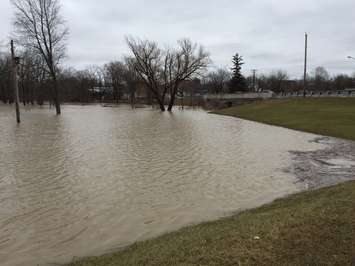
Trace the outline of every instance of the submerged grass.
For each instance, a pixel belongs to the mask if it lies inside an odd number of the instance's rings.
[[[355,182],[349,182],[336,186],[297,194],[253,210],[246,211],[236,216],[212,222],[186,228],[179,231],[165,235],[155,239],[135,244],[123,251],[99,257],[88,258],[81,261],[73,262],[70,266],[154,265],[292,265],[355,265]]]
[[[214,113],[225,115],[234,116],[250,120],[289,128],[324,135],[332,136],[346,139],[355,140],[355,97],[351,98],[303,98],[280,100],[268,100],[217,111]]]

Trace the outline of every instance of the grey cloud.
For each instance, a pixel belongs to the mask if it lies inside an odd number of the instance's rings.
[[[303,35],[306,30],[310,36],[309,50],[310,68],[323,65],[334,74],[342,72],[350,74],[355,70],[355,63],[346,59],[346,55],[355,55],[355,21],[352,14],[355,9],[355,1],[347,0],[300,0],[296,1],[286,0],[221,0],[217,1],[205,0],[186,0],[174,1],[152,0],[148,1],[140,0],[100,0],[62,0],[63,15],[68,22],[71,34],[68,47],[68,57],[65,63],[77,67],[93,64],[102,64],[112,59],[117,59],[128,53],[124,40],[125,35],[137,36],[156,40],[163,45],[174,45],[177,39],[188,37],[204,45],[210,52],[215,66],[229,66],[232,56],[237,52],[243,55],[246,62],[244,72],[249,75],[251,69],[255,68],[262,72],[267,72],[281,68],[287,70],[291,76],[298,77],[302,75],[303,63]],[[8,1],[1,1],[0,6],[0,40],[7,40],[11,27],[12,10]]]

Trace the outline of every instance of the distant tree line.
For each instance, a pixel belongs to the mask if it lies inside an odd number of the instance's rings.
[[[272,91],[277,94],[292,92],[301,92],[304,88],[303,79],[291,79],[288,73],[283,70],[277,70],[267,74],[261,74],[254,77],[251,75],[245,77],[239,75],[237,79],[233,77],[233,72],[225,68],[220,68],[210,72],[204,79],[204,83],[208,88],[209,93],[217,94],[241,92],[251,92]],[[325,68],[320,66],[314,69],[311,74],[307,76],[307,91],[317,92],[322,93],[343,90],[347,88],[355,88],[355,73],[351,76],[344,74],[339,74],[332,77]],[[236,80],[240,80],[239,84]]]
[[[179,40],[175,48],[163,49],[154,41],[131,38],[125,39],[132,54],[121,61],[111,62],[102,67],[95,66],[79,71],[61,66],[61,62],[66,53],[66,42],[69,31],[60,13],[61,9],[60,0],[11,0],[15,11],[14,16],[14,35],[17,43],[20,47],[16,52],[16,58],[20,58],[20,64],[11,62],[16,59],[6,54],[1,54],[0,69],[0,100],[6,103],[12,103],[14,99],[11,84],[13,73],[18,73],[20,92],[20,98],[24,105],[37,103],[42,105],[46,100],[55,105],[57,115],[61,114],[60,103],[64,101],[89,102],[98,99],[102,100],[110,98],[114,102],[119,103],[125,94],[130,102],[133,106],[137,92],[143,85],[149,95],[159,107],[161,111],[172,111],[183,83],[194,79],[203,73],[210,61],[209,56],[203,47],[187,39]]]
[[[241,71],[244,64],[244,58],[236,52],[231,61],[232,65],[231,69],[222,68],[208,71],[210,63],[210,54],[200,45],[195,43],[188,39],[180,39],[174,48],[161,48],[157,42],[129,37],[125,39],[131,53],[121,60],[113,61],[101,66],[90,66],[81,70],[65,67],[60,64],[66,53],[66,41],[68,34],[68,30],[63,19],[60,14],[60,0],[11,0],[15,10],[14,21],[14,33],[18,47],[16,54],[21,59],[17,69],[20,99],[23,105],[34,104],[42,105],[47,101],[55,106],[57,115],[61,113],[60,102],[73,102],[86,103],[100,101],[118,103],[129,102],[133,107],[142,94],[147,103],[157,105],[161,111],[172,111],[173,107],[178,99],[183,99],[188,94],[192,100],[194,94],[209,93],[217,94],[226,93],[272,91],[276,93],[303,91],[303,81],[289,78],[288,73],[282,70],[275,71],[267,75],[263,74],[256,76],[244,76]],[[354,87],[354,76],[342,75],[331,77],[324,67],[317,67],[308,78],[307,89],[315,91],[331,91]],[[5,52],[0,54],[0,100],[4,103],[12,103],[14,99],[11,83],[11,59],[9,54]]]
[[[166,54],[155,62],[148,58],[144,59],[155,65],[144,65],[143,61],[139,67],[144,66],[148,69],[137,69],[137,62],[135,57],[127,57],[120,61],[112,61],[102,66],[90,66],[82,70],[77,70],[73,68],[58,68],[56,77],[59,91],[59,102],[69,102],[88,103],[102,100],[115,103],[125,102],[135,105],[137,92],[145,87],[147,101],[156,103],[162,110],[166,106],[172,108],[175,100],[171,95],[181,96],[182,84],[187,80],[200,80],[192,83],[196,85],[196,89],[215,94],[242,92],[265,91],[269,90],[278,93],[303,91],[303,79],[290,79],[286,71],[280,70],[265,74],[258,75],[255,82],[252,76],[244,77],[241,73],[234,75],[233,70],[222,68],[202,73],[200,70],[205,70],[209,59],[207,55],[202,53],[202,65],[196,65],[199,69],[199,75],[195,71],[193,76],[179,76],[178,70],[168,69]],[[20,99],[23,105],[32,104],[42,105],[46,102],[53,102],[52,79],[46,68],[46,64],[41,57],[29,50],[25,49],[19,53],[21,63],[18,70]],[[308,77],[307,90],[312,91],[323,92],[341,90],[355,87],[355,75],[351,76],[342,74],[331,77],[324,67],[317,67]],[[11,83],[10,55],[6,53],[0,53],[0,101],[4,103],[13,103],[13,93]],[[147,45],[148,41],[138,41],[135,45]],[[189,94],[193,93],[194,88],[189,86]],[[157,43],[150,43],[157,50]],[[183,45],[195,45],[189,41]],[[177,76],[168,76],[165,73],[171,73]],[[159,49],[159,56],[164,55]],[[141,53],[146,52],[140,49]],[[138,49],[143,47],[133,47]]]
[[[57,73],[57,82],[59,90],[60,102],[70,102],[87,103],[95,101],[100,101],[105,95],[107,101],[118,102],[121,100],[124,93],[129,94],[131,99],[135,93],[139,80],[134,71],[131,71],[129,63],[118,61],[113,61],[103,66],[90,66],[82,70],[77,70],[73,68],[58,68]],[[42,105],[46,102],[53,102],[51,78],[46,70],[46,66],[41,57],[32,55],[26,50],[18,53],[21,59],[21,63],[18,68],[18,72],[20,99],[23,105],[32,104]],[[0,100],[4,103],[13,103],[13,90],[11,84],[11,72],[10,55],[5,53],[0,53]],[[110,88],[106,91],[101,88]]]
[[[195,80],[203,72],[209,61],[209,54],[189,40],[183,40],[178,43],[182,45],[178,51],[163,51],[154,43],[155,52],[162,56],[154,61],[150,58],[145,59],[152,66],[139,62],[148,69],[138,69],[138,63],[136,57],[132,56],[119,60],[109,62],[102,66],[93,65],[81,70],[70,68],[59,67],[56,71],[56,80],[59,91],[59,102],[75,102],[80,103],[101,102],[118,103],[125,102],[134,105],[137,101],[136,97],[142,94],[148,104],[155,103],[162,111],[166,104],[169,111],[175,104],[176,97],[181,93],[181,89],[186,86],[186,81],[191,81],[191,84],[196,84]],[[26,49],[16,51],[22,62],[18,68],[18,73],[20,100],[23,105],[34,104],[42,105],[46,102],[53,103],[52,79],[41,56],[31,53]],[[11,66],[10,55],[6,53],[0,53],[0,100],[4,103],[13,103],[13,90],[11,84]],[[147,42],[153,43],[149,41],[139,41],[138,45]],[[137,58],[142,59],[138,54]],[[147,71],[142,73],[139,71]]]

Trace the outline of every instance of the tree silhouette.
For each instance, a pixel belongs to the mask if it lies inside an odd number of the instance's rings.
[[[233,67],[231,68],[232,72],[232,78],[230,84],[230,93],[233,93],[237,91],[246,91],[247,89],[246,81],[244,76],[243,76],[241,72],[242,66],[244,63],[242,56],[241,56],[237,53],[233,58]]]
[[[10,0],[15,8],[15,17],[14,22],[15,30],[15,34],[21,44],[26,48],[30,49],[43,59],[46,64],[46,69],[52,81],[52,96],[56,109],[57,115],[61,114],[60,102],[58,84],[59,63],[65,55],[66,46],[66,42],[68,35],[68,29],[63,18],[61,17],[60,12],[61,11],[60,0]]]

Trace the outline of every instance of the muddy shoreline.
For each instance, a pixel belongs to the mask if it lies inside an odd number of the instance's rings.
[[[324,149],[313,151],[308,151],[304,152],[300,151],[290,151],[293,162],[291,169],[284,170],[287,172],[292,172],[300,183],[304,184],[306,189],[316,189],[334,185],[351,180],[355,180],[355,142],[353,141],[323,136],[321,137],[317,137],[310,142],[312,142],[326,145]]]

